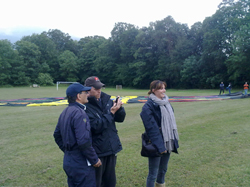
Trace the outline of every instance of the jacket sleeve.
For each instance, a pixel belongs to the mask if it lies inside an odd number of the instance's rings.
[[[118,122],[123,122],[125,118],[126,114],[124,107],[121,107],[120,110],[119,108],[115,114],[115,121]]]
[[[164,142],[162,136],[160,132],[159,127],[154,117],[153,113],[153,109],[149,106],[146,104],[145,104],[142,109],[142,111],[140,114],[142,120],[147,134],[151,141],[157,148],[160,153],[164,152],[166,149],[164,145]]]
[[[60,130],[59,121],[58,123],[55,130],[53,135],[55,140],[55,141],[61,150],[64,152],[65,148],[64,148],[61,134]]]
[[[110,124],[113,124],[114,120],[114,115],[112,113],[106,114],[101,114],[103,115],[96,113],[92,112],[92,111],[87,109],[86,112],[90,120],[91,130],[93,134],[97,134],[101,133],[108,128]]]
[[[75,134],[76,139],[78,146],[82,153],[87,159],[91,164],[91,165],[95,165],[98,161],[98,157],[93,147],[92,146],[90,127],[87,116],[80,115],[76,117],[74,121],[74,126],[73,126]]]

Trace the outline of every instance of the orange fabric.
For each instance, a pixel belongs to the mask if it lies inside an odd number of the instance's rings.
[[[244,89],[248,89],[249,87],[249,85],[248,84],[244,84]]]

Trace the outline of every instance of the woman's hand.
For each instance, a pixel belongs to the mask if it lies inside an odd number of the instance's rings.
[[[160,154],[162,154],[167,153],[166,149],[165,151]]]

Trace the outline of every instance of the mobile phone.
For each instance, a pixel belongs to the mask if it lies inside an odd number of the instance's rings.
[[[115,103],[117,103],[119,99],[119,97],[117,97],[115,101]]]

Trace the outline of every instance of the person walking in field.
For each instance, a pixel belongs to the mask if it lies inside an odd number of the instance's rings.
[[[101,162],[92,146],[92,142],[89,119],[85,111],[86,108],[84,104],[88,102],[87,96],[89,95],[89,91],[92,87],[85,87],[78,83],[74,83],[67,88],[66,93],[68,100],[69,106],[62,112],[60,116],[53,136],[54,136],[55,141],[59,147],[64,153],[63,168],[68,178],[68,187],[96,187],[95,168],[93,167],[100,167],[102,163]]]
[[[245,94],[246,96],[249,88],[249,85],[247,83],[246,81],[244,85],[243,85]]]
[[[230,94],[231,94],[232,86],[232,85],[233,84],[229,83],[228,88],[227,86],[229,93]]]
[[[146,183],[146,187],[165,187],[165,176],[167,171],[169,158],[172,152],[178,153],[177,149],[179,148],[178,141],[179,139],[176,122],[173,109],[169,101],[168,97],[165,93],[166,83],[160,80],[156,80],[150,83],[150,91],[148,92],[149,96],[148,100],[143,107],[140,115],[142,119],[145,129],[146,133],[154,146],[156,147],[160,155],[155,157],[148,157],[148,166],[149,170]]]

